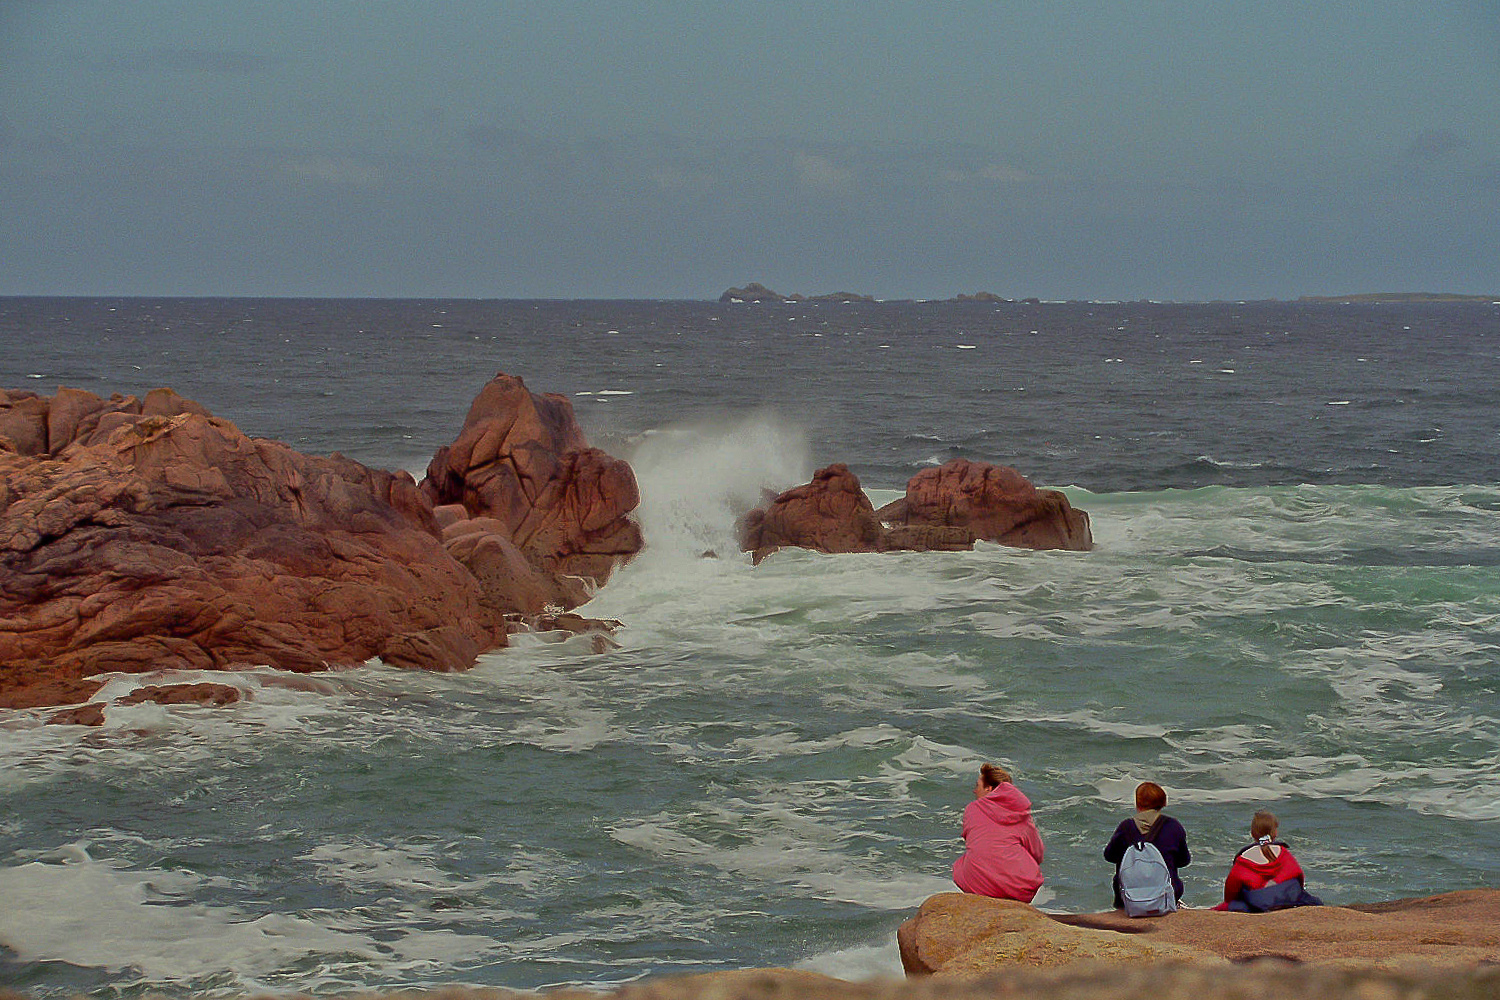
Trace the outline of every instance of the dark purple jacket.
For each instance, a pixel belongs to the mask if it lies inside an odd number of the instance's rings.
[[[1189,866],[1191,859],[1184,829],[1180,822],[1171,817],[1163,815],[1160,819],[1153,842],[1160,852],[1169,870],[1176,897],[1180,900],[1183,892],[1183,885],[1177,869]],[[1116,865],[1116,873],[1113,883],[1115,908],[1122,908],[1118,878],[1118,867],[1128,848],[1143,839],[1133,817],[1120,823],[1103,852],[1104,859]]]

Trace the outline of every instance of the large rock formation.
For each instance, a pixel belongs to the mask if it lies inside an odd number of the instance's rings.
[[[880,509],[877,514],[886,524],[898,525],[965,528],[977,538],[1017,547],[1087,551],[1093,547],[1088,515],[1072,507],[1062,492],[1038,489],[1013,468],[955,459],[939,467],[923,470],[909,480],[905,497]]]
[[[516,628],[609,629],[610,625],[556,614],[582,603],[618,562],[640,549],[640,533],[627,514],[639,501],[630,467],[587,445],[565,398],[530,394],[519,379],[500,376],[482,390],[456,443],[439,451],[421,488],[408,474],[374,470],[342,457],[311,458],[274,441],[254,439],[170,390],[155,389],[142,400],[61,388],[53,398],[0,390],[0,708],[86,702],[102,685],[95,675],[263,665],[304,672],[380,658],[395,666],[464,670]],[[220,685],[150,686],[140,698],[223,704],[234,698]],[[89,706],[56,716],[57,721],[99,722],[99,708]]]
[[[341,457],[311,458],[274,441],[249,439],[231,424],[167,390],[155,390],[142,401],[63,389],[50,399],[13,391],[0,394],[0,686],[0,706],[22,707],[83,701],[99,687],[95,674],[170,669],[217,669],[254,664],[304,672],[381,657],[393,664],[451,671],[469,667],[479,652],[504,643],[504,619],[482,605],[479,583],[443,550],[430,508],[410,475],[373,470]]]
[[[1132,919],[1117,911],[1075,915],[1049,915],[1018,902],[950,892],[931,897],[897,932],[901,958],[908,975],[975,978],[1017,966],[1046,967],[1087,960],[1131,964],[1170,960],[1214,964],[1269,958],[1398,972],[1436,966],[1464,969],[1500,962],[1500,890],[1480,889],[1429,897],[1347,907],[1307,907],[1262,914],[1240,914],[1188,908],[1163,917]]]
[[[591,589],[606,582],[616,566],[636,554],[643,545],[639,527],[628,515],[640,503],[635,477],[628,464],[588,445],[566,397],[529,392],[521,379],[501,373],[486,385],[472,404],[457,440],[436,452],[420,488],[445,518],[444,539],[452,553],[484,579],[506,580],[528,594],[526,611],[541,611],[540,603],[572,608],[586,600]]]
[[[1014,469],[960,460],[918,473],[908,482],[907,496],[875,511],[856,476],[841,462],[817,471],[811,482],[771,497],[741,518],[738,529],[741,550],[751,552],[756,563],[782,546],[796,546],[827,553],[954,550],[971,549],[977,538],[1014,546],[1041,549],[1089,550],[1093,546],[1086,513],[1073,509],[1061,492],[1038,490]]]

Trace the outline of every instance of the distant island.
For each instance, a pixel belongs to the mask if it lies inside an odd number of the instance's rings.
[[[1471,295],[1448,293],[1410,292],[1386,292],[1382,293],[1363,293],[1348,295],[1326,296],[1303,296],[1297,301],[1312,303],[1407,303],[1436,302],[1479,302],[1483,303],[1500,302],[1500,295]]]
[[[818,301],[849,302],[875,302],[875,297],[852,292],[835,292],[810,296],[799,293],[785,295],[775,292],[759,282],[752,282],[743,287],[732,287],[723,292],[719,298],[719,302],[795,302]]]
[[[811,295],[800,293],[782,294],[758,282],[751,282],[744,286],[727,288],[718,298],[719,303],[774,303],[787,304],[829,302],[840,303],[911,302],[916,301],[933,302],[1038,305],[1042,301],[1038,297],[1010,298],[987,291],[978,291],[971,294],[961,293],[949,299],[881,299],[871,295],[848,291],[840,291]],[[1434,292],[1374,292],[1342,295],[1306,295],[1292,301],[1309,304],[1500,303],[1500,295],[1480,295]],[[1285,300],[1261,300],[1268,302]]]
[[[840,291],[815,295],[806,295],[801,293],[781,294],[758,282],[752,282],[743,287],[731,287],[720,295],[718,301],[722,303],[739,303],[866,302],[882,301],[871,295],[845,291]],[[985,290],[970,294],[960,294],[953,298],[941,301],[962,302],[1039,304],[1038,298],[1010,299]]]

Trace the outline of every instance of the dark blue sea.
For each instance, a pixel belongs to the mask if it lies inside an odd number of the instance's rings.
[[[107,395],[171,386],[251,434],[420,476],[434,449],[454,439],[470,400],[496,371],[570,398],[592,443],[631,461],[642,487],[646,551],[581,610],[626,622],[611,653],[545,635],[488,656],[462,676],[403,672],[373,662],[294,691],[267,669],[230,675],[248,697],[230,708],[115,706],[100,729],[41,725],[44,712],[0,711],[0,985],[42,996],[336,991],[456,983],[527,988],[749,966],[799,966],[850,978],[900,974],[894,930],[928,895],[949,890],[960,815],[981,761],[1003,762],[1031,798],[1047,848],[1042,908],[1074,912],[1108,907],[1112,869],[1099,854],[1141,779],[1159,780],[1189,835],[1186,902],[1212,906],[1255,809],[1273,809],[1316,894],[1342,904],[1500,884],[1500,304],[797,303],[125,299],[0,299],[0,386],[50,395],[63,385]],[[1095,551],[1033,552],[982,544],[974,552],[831,556],[784,550],[755,567],[734,551],[732,519],[765,488],[788,488],[829,462],[846,461],[881,505],[918,470],[959,456],[1013,466],[1091,514]]]

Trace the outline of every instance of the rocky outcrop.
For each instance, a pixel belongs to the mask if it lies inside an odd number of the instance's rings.
[[[472,404],[457,440],[436,452],[420,488],[443,519],[443,542],[450,552],[484,582],[493,606],[536,613],[549,606],[572,608],[586,600],[592,589],[605,583],[617,565],[633,557],[642,547],[641,531],[630,515],[639,502],[638,487],[628,464],[588,445],[566,397],[529,392],[521,379],[501,373],[486,385]]]
[[[1500,890],[1480,889],[1373,905],[1298,908],[1265,914],[1240,914],[1188,908],[1163,917],[1132,919],[1118,911],[1076,915],[1048,915],[1020,902],[949,892],[932,897],[898,931],[898,945],[907,975],[971,979],[1016,967],[1049,967],[1085,960],[1124,964],[1188,961],[1204,966],[1269,958],[1342,967],[1400,971],[1434,967],[1469,969],[1500,962]]]
[[[721,303],[750,302],[756,303],[763,302],[786,302],[786,297],[775,292],[758,282],[751,282],[743,287],[732,287],[724,291],[717,300]]]
[[[311,458],[274,441],[254,439],[169,390],[107,400],[66,388],[50,399],[13,391],[0,397],[0,693],[0,706],[16,708],[84,701],[98,688],[97,673],[267,665],[290,671],[310,671],[382,657],[392,663],[447,671],[467,668],[480,651],[504,644],[504,618],[484,605],[477,580],[444,550],[430,508],[410,475],[369,469],[343,457]]]
[[[754,563],[783,546],[803,547],[826,553],[881,552],[884,530],[857,477],[841,462],[816,471],[810,483],[785,491],[744,516],[738,526],[742,550],[751,552]]]
[[[907,496],[875,511],[856,476],[841,462],[817,471],[811,482],[772,497],[742,517],[737,527],[742,551],[751,552],[754,563],[780,548],[790,545],[827,553],[910,551],[958,551],[971,549],[977,538],[1025,548],[1084,550],[1093,548],[1087,514],[1071,507],[1063,493],[1037,489],[1014,469],[959,460],[917,474],[908,483]]]
[[[1072,508],[1065,495],[1056,490],[1039,490],[1014,469],[956,458],[940,467],[923,470],[909,480],[905,497],[878,510],[881,520],[892,525],[966,528],[976,538],[1022,548],[1087,551],[1094,547],[1087,513]]]

